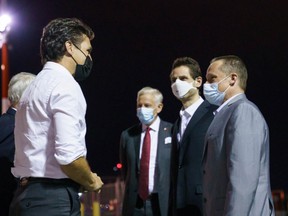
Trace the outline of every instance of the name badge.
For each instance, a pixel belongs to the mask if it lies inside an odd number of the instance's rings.
[[[172,139],[171,137],[166,137],[165,140],[165,144],[171,143]]]

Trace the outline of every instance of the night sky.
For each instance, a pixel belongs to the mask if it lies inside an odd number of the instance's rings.
[[[102,176],[117,175],[112,169],[118,161],[118,148],[121,131],[138,122],[136,115],[136,95],[138,90],[145,86],[149,86],[160,89],[164,96],[164,109],[160,115],[162,119],[172,122],[176,120],[181,106],[180,102],[175,99],[171,91],[169,76],[171,65],[174,59],[181,56],[190,56],[199,62],[204,76],[210,60],[218,55],[235,54],[242,58],[246,64],[249,74],[247,92],[247,97],[257,104],[266,119],[270,128],[271,146],[271,177],[272,189],[288,189],[288,170],[286,166],[288,160],[287,133],[287,113],[285,105],[287,103],[288,83],[287,75],[288,69],[288,12],[288,0],[275,0],[231,1],[225,0],[211,1],[205,0],[193,1],[158,1],[90,0],[7,0],[8,11],[13,15],[13,26],[8,38],[9,50],[10,76],[22,71],[27,71],[37,74],[41,69],[39,50],[39,45],[42,29],[51,19],[62,17],[77,17],[92,27],[96,36],[92,42],[93,48],[92,56],[94,61],[93,71],[88,80],[80,84],[87,101],[87,136],[88,160],[93,170]]]

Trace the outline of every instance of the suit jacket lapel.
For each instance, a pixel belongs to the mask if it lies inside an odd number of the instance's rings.
[[[190,132],[186,132],[190,130],[191,130],[206,113],[207,111],[206,106],[207,108],[207,103],[205,100],[197,109],[192,117],[189,122],[183,135],[183,136],[182,140],[186,140],[185,139],[189,133]]]
[[[204,147],[202,157],[202,163],[205,157],[207,146],[207,135],[209,130],[213,127],[213,123],[216,118],[216,122],[218,117],[219,118],[221,119],[221,116],[222,112],[229,108],[229,106],[236,102],[237,101],[241,99],[246,99],[246,95],[245,94],[241,94],[237,96],[230,101],[223,107],[221,109],[218,113],[215,114],[215,117],[208,129],[207,132],[206,137],[205,135]]]
[[[137,129],[137,133],[135,137],[134,136],[135,142],[134,140],[135,148],[135,154],[137,166],[138,172],[140,169],[140,159],[139,161],[140,148],[141,136],[142,130],[142,126],[140,123]]]
[[[241,94],[237,96],[230,101],[229,101],[227,106],[229,107],[230,105],[237,101],[241,99],[247,99],[245,94]]]
[[[189,122],[187,126],[183,135],[183,137],[181,141],[180,146],[181,149],[179,153],[179,159],[180,165],[184,157],[186,151],[187,143],[189,143],[190,142],[186,142],[186,140],[190,130],[194,130],[193,129],[201,119],[207,112],[209,110],[206,108],[208,104],[209,105],[207,101],[204,101],[197,109],[192,117]]]
[[[172,142],[175,143],[175,148],[177,151],[180,147],[180,141],[178,139],[178,135],[180,132],[180,126],[181,120],[179,117],[174,124],[172,134],[172,140],[173,138]]]
[[[165,151],[161,150],[163,149],[164,145],[163,145],[165,141],[164,140],[166,136],[164,135],[166,134],[165,131],[166,129],[167,131],[167,127],[165,130],[165,128],[163,124],[162,120],[160,120],[160,124],[159,128],[158,139],[157,156],[156,158],[157,160],[158,166],[161,167],[162,165],[162,161],[164,160],[161,160],[161,153]]]

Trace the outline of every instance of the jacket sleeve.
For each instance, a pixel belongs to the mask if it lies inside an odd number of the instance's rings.
[[[241,103],[232,114],[225,130],[226,153],[227,157],[228,185],[227,184],[225,207],[223,215],[249,215],[259,181],[259,176],[263,154],[262,156],[264,141],[265,133],[267,133],[265,125],[266,125],[265,121],[258,109],[247,103]]]
[[[120,163],[122,164],[121,173],[122,178],[125,180],[127,173],[127,161],[126,152],[125,137],[124,139],[125,135],[125,132],[122,132],[120,138],[119,155]]]

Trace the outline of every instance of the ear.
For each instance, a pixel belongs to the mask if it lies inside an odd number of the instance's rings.
[[[231,73],[231,79],[229,83],[230,87],[231,86],[235,85],[236,81],[237,81],[238,77],[237,73]]]
[[[203,81],[201,76],[199,76],[195,78],[195,87],[198,88],[201,86]]]
[[[74,47],[71,41],[66,41],[65,44],[66,50],[71,56],[73,53],[73,51]]]
[[[163,104],[161,103],[159,103],[156,110],[157,112],[158,115],[162,110],[163,108]]]

